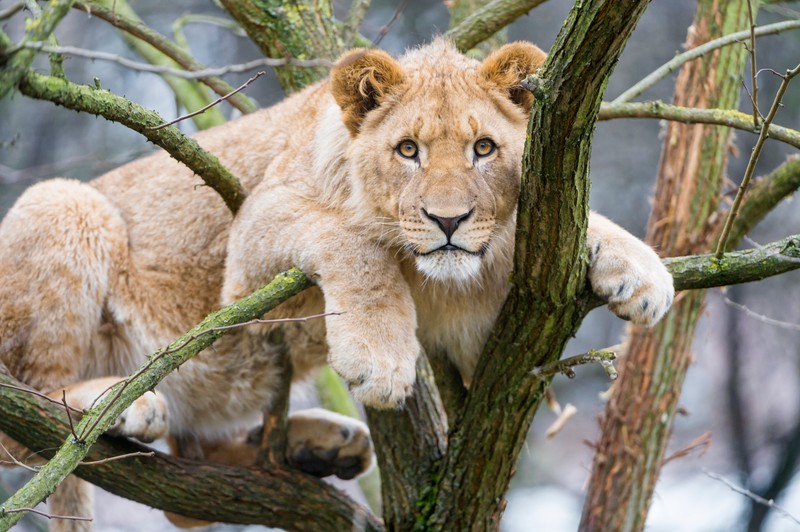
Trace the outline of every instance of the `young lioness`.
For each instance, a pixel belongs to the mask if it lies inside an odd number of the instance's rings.
[[[519,89],[520,80],[543,64],[545,53],[527,42],[507,45],[480,63],[461,55],[443,39],[394,59],[379,50],[354,50],[343,56],[328,79],[272,107],[197,135],[198,140],[241,179],[249,195],[235,219],[220,200],[187,169],[162,153],[126,165],[87,184],[61,178],[30,187],[0,225],[0,358],[19,379],[48,392],[66,388],[68,400],[79,408],[86,406],[114,380],[133,371],[144,359],[216,308],[248,294],[288,267],[298,265],[317,285],[277,309],[272,318],[337,311],[323,320],[283,325],[297,378],[327,362],[346,380],[356,398],[374,407],[398,407],[409,392],[415,379],[415,361],[423,348],[447,351],[469,383],[479,353],[508,290],[523,144],[532,95]],[[167,431],[180,442],[198,437],[207,454],[257,420],[272,398],[278,377],[266,328],[253,327],[226,337],[162,382],[159,397],[146,396],[129,409],[113,431],[149,441]],[[589,223],[590,283],[618,315],[649,326],[669,308],[674,293],[671,278],[652,249],[601,216],[592,213]],[[312,472],[351,477],[370,465],[370,445],[366,426],[316,409],[290,418],[289,461]]]

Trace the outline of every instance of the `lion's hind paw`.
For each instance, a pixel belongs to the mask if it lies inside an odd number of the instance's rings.
[[[322,409],[316,408],[295,413],[289,417],[287,459],[291,466],[318,477],[333,475],[343,479],[351,479],[368,470],[373,463],[372,443],[367,426],[360,421]]]

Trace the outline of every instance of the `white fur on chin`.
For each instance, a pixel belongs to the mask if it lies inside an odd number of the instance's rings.
[[[436,281],[461,285],[471,284],[478,281],[482,265],[481,257],[462,251],[437,251],[426,255],[416,257],[416,264],[418,269],[427,279]]]

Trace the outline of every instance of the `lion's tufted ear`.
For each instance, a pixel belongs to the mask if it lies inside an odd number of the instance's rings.
[[[399,63],[387,53],[381,50],[355,49],[345,54],[337,63],[331,71],[332,94],[342,110],[344,123],[353,135],[358,133],[361,123],[366,113],[380,105],[389,90],[403,82],[404,74]]]
[[[531,43],[519,41],[505,45],[489,55],[480,66],[479,73],[482,77],[491,83],[507,91],[511,100],[529,112],[533,102],[533,95],[519,84],[529,75],[535,73],[545,61],[547,56],[541,49]]]

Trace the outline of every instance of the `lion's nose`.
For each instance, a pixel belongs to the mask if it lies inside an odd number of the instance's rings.
[[[449,217],[439,216],[422,209],[423,214],[428,218],[436,223],[444,233],[449,243],[452,236],[455,232],[460,224],[462,222],[470,217],[475,209],[473,209],[466,213],[457,216]]]

